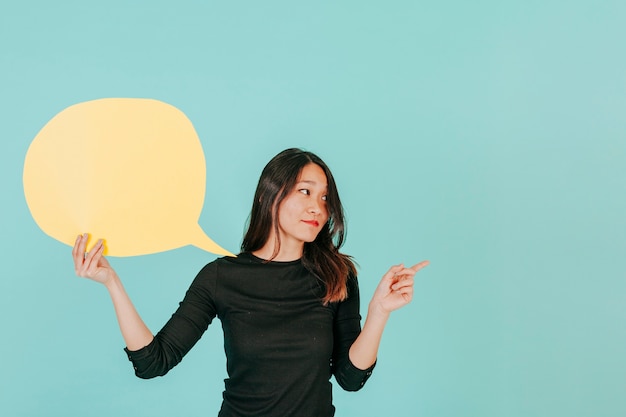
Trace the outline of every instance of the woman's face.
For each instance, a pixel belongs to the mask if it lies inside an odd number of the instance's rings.
[[[327,178],[322,168],[316,164],[310,163],[302,168],[302,170],[293,189],[280,204],[278,211],[278,227],[282,245],[299,245],[303,246],[305,242],[313,242],[328,219],[328,212],[326,204],[327,186]]]

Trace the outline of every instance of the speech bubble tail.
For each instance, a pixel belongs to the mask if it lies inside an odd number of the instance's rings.
[[[189,243],[199,248],[214,254],[225,256],[235,257],[236,255],[228,251],[220,246],[211,239],[206,234],[198,224],[194,231],[193,240]]]

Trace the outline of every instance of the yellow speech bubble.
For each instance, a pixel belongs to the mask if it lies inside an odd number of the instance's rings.
[[[157,100],[125,98],[107,98],[76,104],[63,110],[47,123],[31,143],[25,158],[23,181],[27,204],[36,223],[48,235],[72,247],[78,233],[89,231],[92,236],[106,238],[107,254],[113,256],[135,256],[165,251],[190,244],[219,255],[232,255],[209,238],[197,223],[204,203],[206,174],[205,158],[200,141],[189,119],[177,108]]]

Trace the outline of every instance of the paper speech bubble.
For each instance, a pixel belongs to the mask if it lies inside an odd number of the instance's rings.
[[[205,158],[200,141],[189,119],[177,108],[157,100],[125,98],[107,98],[77,104],[66,108],[49,121],[37,135],[31,144],[25,158],[23,181],[27,204],[36,223],[48,235],[73,247],[76,235],[89,231],[92,236],[106,238],[107,254],[113,256],[135,256],[165,251],[190,244],[219,255],[232,255],[209,238],[197,223],[204,203],[206,174]]]

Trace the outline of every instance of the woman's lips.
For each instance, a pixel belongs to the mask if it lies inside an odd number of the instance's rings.
[[[319,222],[316,220],[303,220],[303,222],[312,226],[318,227],[319,226]]]

